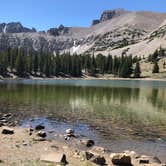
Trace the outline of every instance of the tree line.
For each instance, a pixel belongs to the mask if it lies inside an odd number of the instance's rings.
[[[19,48],[14,49],[8,48],[7,50],[0,52],[0,75],[6,76],[9,71],[13,73],[20,77],[25,77],[31,75],[44,77],[59,76],[63,76],[80,77],[84,74],[95,76],[98,74],[111,74],[117,77],[122,77],[126,78],[131,77],[132,73],[136,77],[140,77],[141,72],[139,62],[140,59],[137,57],[127,56],[123,55],[120,57],[108,55],[107,57],[100,54],[96,56],[88,54],[84,55],[85,54],[77,55],[72,55],[69,53],[65,53],[60,55],[58,52],[55,55],[51,53],[24,51],[23,49]],[[134,70],[133,68],[133,64],[136,64]]]

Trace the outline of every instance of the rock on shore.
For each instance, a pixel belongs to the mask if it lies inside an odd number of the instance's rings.
[[[72,166],[85,166],[92,165],[90,166],[100,165],[100,166],[104,165],[113,166],[117,165],[126,166],[166,166],[156,157],[150,156],[140,155],[133,151],[125,151],[121,153],[113,153],[102,147],[95,145],[94,141],[87,138],[83,139],[78,137],[71,137],[71,139],[67,140],[64,139],[64,135],[68,134],[70,136],[75,134],[74,130],[70,129],[66,130],[63,136],[56,137],[53,139],[48,139],[47,136],[48,131],[44,131],[43,128],[45,129],[45,126],[42,126],[42,130],[39,131],[32,128],[29,129],[27,128],[16,127],[10,128],[8,126],[0,127],[0,165],[6,166],[15,165],[19,166],[26,165],[34,165],[47,166],[50,162],[54,164],[61,163],[64,165],[67,163]]]

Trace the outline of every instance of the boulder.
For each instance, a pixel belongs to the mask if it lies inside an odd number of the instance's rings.
[[[94,156],[89,160],[92,162],[96,164],[101,166],[106,164],[106,161],[104,157],[100,156]]]
[[[140,164],[148,164],[152,163],[161,164],[161,162],[159,158],[157,157],[155,157],[143,155],[137,158]]]
[[[71,135],[69,134],[74,134],[74,130],[69,128],[69,129],[66,130],[66,134]]]
[[[62,153],[58,153],[54,152],[55,153],[46,154],[41,156],[40,159],[42,161],[48,162],[59,163],[60,164],[61,163],[66,164],[67,163],[66,159],[66,155]]]
[[[36,126],[35,129],[36,130],[41,130],[45,129],[45,126],[41,124],[40,124]]]
[[[2,134],[14,134],[14,129],[7,127],[3,127],[2,132]]]
[[[37,136],[44,138],[47,136],[46,132],[44,131],[39,131],[37,134]]]
[[[92,147],[95,143],[93,140],[89,139],[83,139],[79,141],[87,147]]]
[[[74,134],[74,130],[69,128],[70,129],[68,129],[64,132],[67,134],[64,135],[65,139],[66,140],[70,140],[71,137],[76,137]]]
[[[132,166],[131,157],[132,156],[122,153],[113,153],[115,154],[111,154],[110,156],[113,164],[118,165],[128,166]]]

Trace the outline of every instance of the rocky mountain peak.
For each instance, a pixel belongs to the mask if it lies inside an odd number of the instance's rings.
[[[113,10],[107,10],[102,13],[100,20],[100,22],[106,21],[118,16],[119,16],[126,13],[127,11],[123,9],[115,9]]]
[[[46,32],[51,35],[56,36],[64,35],[68,33],[69,28],[64,26],[65,25],[61,25],[57,28],[51,28]]]
[[[26,32],[24,33],[29,32],[36,32],[36,29],[34,28],[30,29],[22,26],[23,25],[19,22],[11,22],[9,23],[4,23],[0,24],[0,33],[17,33]]]
[[[111,19],[115,17],[120,16],[128,12],[129,11],[127,11],[123,9],[115,9],[113,10],[105,10],[101,15],[100,19],[93,20],[92,22],[92,26],[97,24]]]

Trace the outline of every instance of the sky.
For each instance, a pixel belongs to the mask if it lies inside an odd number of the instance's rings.
[[[81,26],[86,27],[91,25],[92,20],[100,17],[101,13],[105,10],[120,8],[123,8],[127,10],[136,11],[149,11],[162,12],[166,12],[166,0],[0,0],[0,23],[4,22],[8,23],[9,22],[14,22],[19,21],[25,26],[30,28],[34,27],[38,30],[46,30],[53,27],[58,27],[61,23],[65,26]]]

